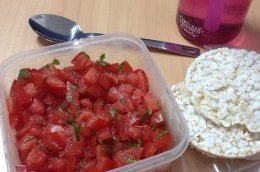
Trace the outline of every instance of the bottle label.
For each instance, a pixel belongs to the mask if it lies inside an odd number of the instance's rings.
[[[193,37],[194,38],[198,37],[202,32],[203,34],[203,31],[201,27],[198,27],[193,25],[188,21],[181,15],[179,17],[180,29],[182,30]]]

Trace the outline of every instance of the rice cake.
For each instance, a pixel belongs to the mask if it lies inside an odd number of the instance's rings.
[[[241,126],[245,125],[248,130],[253,133],[255,137],[259,138],[260,130],[260,59],[260,55],[255,52],[251,52],[241,49],[220,48],[206,52],[201,55],[192,63],[187,71],[185,78],[185,83],[186,89],[192,93],[191,102],[196,111],[204,117],[209,119],[217,125],[221,125],[227,128],[237,125]]]
[[[190,138],[190,142],[191,146],[210,156],[226,158],[233,159],[239,158],[243,159],[259,155],[260,151],[260,140],[254,140],[250,132],[249,132],[242,126],[234,126],[227,128],[214,124],[212,121],[205,118],[198,113],[194,108],[191,102],[192,93],[186,90],[185,86],[183,82],[178,84],[171,87],[172,92],[175,97],[180,109],[186,120],[189,128]],[[255,157],[258,159],[260,157]]]

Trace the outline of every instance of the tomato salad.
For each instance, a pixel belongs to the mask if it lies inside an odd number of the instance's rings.
[[[61,69],[56,67],[60,62],[55,58],[52,63],[46,65],[40,69],[31,69],[27,68],[21,69],[17,78],[13,82],[10,93],[10,97],[6,100],[9,113],[9,119],[11,127],[15,129],[16,133],[17,144],[21,165],[16,166],[17,170],[29,171],[68,172],[76,171],[83,172],[98,172],[105,171],[132,163],[137,161],[160,153],[170,149],[173,144],[173,138],[166,126],[164,115],[167,115],[161,107],[160,101],[149,92],[149,86],[146,74],[143,70],[139,69],[134,70],[126,60],[121,63],[109,63],[105,61],[105,54],[101,55],[99,60],[94,63],[85,52],[81,52],[71,60],[72,65]]]

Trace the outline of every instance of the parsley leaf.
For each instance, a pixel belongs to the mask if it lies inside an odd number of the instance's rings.
[[[66,123],[69,125],[75,125],[75,119],[68,119],[70,120],[66,120]]]
[[[26,142],[36,139],[36,137],[35,136],[31,136],[27,138],[23,141]]]
[[[71,103],[73,99],[72,100],[72,95],[68,94],[67,93],[66,98],[67,102],[70,102]]]
[[[101,54],[100,58],[99,63],[101,66],[106,66],[107,62],[104,61],[105,57],[105,54]]]
[[[72,84],[71,87],[72,90],[74,91],[78,89],[78,86],[76,84]]]
[[[130,146],[133,147],[137,148],[142,146],[142,142],[141,138],[138,138],[137,141],[137,143],[131,143]]]
[[[19,73],[18,78],[22,79],[26,78],[26,70],[24,69],[20,69]]]
[[[165,110],[163,113],[164,116],[167,116],[167,112]]]
[[[47,153],[51,152],[50,151],[49,147],[42,145],[41,144],[40,148],[43,152]]]
[[[77,141],[81,140],[80,139],[80,126],[75,123],[75,119],[69,119],[71,120],[66,120],[66,122],[67,124],[72,126],[74,130],[74,134]]]
[[[122,71],[123,67],[123,63],[120,63],[117,67],[117,69],[119,72]]]
[[[158,140],[162,139],[165,135],[166,134],[169,132],[166,130],[163,131],[159,133],[158,134],[156,138],[158,139],[156,140]]]
[[[76,140],[79,141],[80,139],[80,134],[79,136],[80,132],[80,126],[74,125],[73,126],[74,132]]]
[[[130,156],[126,156],[126,161],[129,163],[133,163],[137,161],[138,160],[135,160],[131,157]]]
[[[143,115],[140,120],[141,120],[141,123],[144,123],[147,118],[152,114],[152,111],[151,110],[147,110]]]
[[[59,60],[55,58],[54,60],[53,58],[52,64],[57,65],[61,64],[60,63],[60,61]]]
[[[113,119],[117,111],[117,108],[114,108],[110,110],[109,112],[111,115]]]

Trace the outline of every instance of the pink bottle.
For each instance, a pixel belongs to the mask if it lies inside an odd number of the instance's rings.
[[[222,44],[230,41],[238,35],[244,22],[245,17],[251,2],[251,0],[180,0],[176,19],[179,30],[182,35],[187,39],[192,42],[204,45],[207,44]]]

